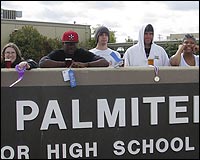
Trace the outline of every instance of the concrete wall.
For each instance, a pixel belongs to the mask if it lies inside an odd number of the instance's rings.
[[[107,68],[103,68],[86,68],[74,69],[77,81],[77,85],[100,85],[123,84],[156,84],[153,79],[155,75],[153,67],[124,67],[116,69],[111,67]],[[64,86],[69,85],[69,82],[64,82],[61,72],[66,68],[52,68],[48,69],[42,68],[34,69],[30,71],[26,71],[23,81],[22,81],[15,86],[49,86],[53,85],[60,86]],[[159,84],[164,83],[191,83],[189,82],[199,83],[199,67],[166,67],[162,66],[164,67],[159,67],[159,75],[160,79]],[[10,85],[14,81],[19,77],[15,69],[1,69],[1,86],[5,87]]]
[[[48,69],[42,68],[34,69],[25,72],[24,77],[17,85],[10,88],[9,85],[18,79],[18,73],[13,69],[1,69],[1,159],[70,159],[74,158],[93,159],[199,159],[199,67],[159,67],[158,74],[160,78],[159,82],[154,81],[155,72],[153,67],[128,67],[115,69],[111,68],[80,68],[74,69],[77,86],[73,88],[70,87],[70,82],[63,82],[62,72],[68,68],[54,68]]]

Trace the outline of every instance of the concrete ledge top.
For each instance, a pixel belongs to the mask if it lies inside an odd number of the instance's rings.
[[[75,76],[77,85],[116,85],[139,84],[153,84],[158,83],[156,84],[171,83],[199,83],[199,67],[171,67],[173,66],[167,67],[165,66],[159,67],[158,75],[160,79],[159,83],[154,81],[155,74],[154,67],[137,67],[125,67],[115,68],[111,67],[103,68],[105,67],[93,68],[72,68],[75,72]],[[24,77],[19,83],[15,85],[15,87],[20,86],[70,86],[69,81],[65,82],[62,75],[62,71],[69,69],[67,68],[38,68],[36,69],[29,70],[25,72]],[[1,87],[7,87],[11,84],[18,79],[18,73],[13,69],[5,69],[1,68]]]

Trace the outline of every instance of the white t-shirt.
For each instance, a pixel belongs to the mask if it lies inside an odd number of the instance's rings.
[[[120,53],[109,48],[108,48],[105,50],[101,50],[94,48],[90,50],[89,51],[101,57],[103,57],[109,62],[109,66],[115,66],[117,63],[114,59],[110,54],[110,53],[115,52],[115,53],[118,58],[122,58],[121,57]]]
[[[149,56],[147,59],[144,46],[144,31],[146,26],[144,26],[140,29],[139,34],[138,43],[127,49],[125,53],[123,59],[124,57],[124,66],[148,66],[148,59],[154,59],[154,65],[157,66],[170,66],[169,59],[169,58],[165,50],[160,46],[159,46],[153,42],[152,43],[150,51]]]
[[[183,56],[183,53],[181,53],[181,60],[179,66],[191,66],[189,65],[188,65]],[[199,66],[199,55],[195,55],[193,54],[195,58],[195,66]]]

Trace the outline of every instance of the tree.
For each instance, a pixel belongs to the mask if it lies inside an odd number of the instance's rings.
[[[116,43],[116,36],[115,35],[116,31],[111,31],[110,29],[110,37],[109,42],[112,43]]]
[[[9,42],[13,42],[14,43],[20,48],[22,55],[24,59],[33,59],[38,62],[43,56],[48,54],[48,53],[54,49],[63,47],[62,46],[62,45],[58,39],[53,39],[49,38],[49,39],[45,36],[41,35],[37,30],[38,29],[33,28],[33,26],[27,25],[28,26],[24,26],[20,29],[11,33],[10,36]]]

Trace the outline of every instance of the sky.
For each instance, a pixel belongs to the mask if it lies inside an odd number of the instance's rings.
[[[22,11],[22,17],[16,19],[21,20],[37,21],[46,22],[53,22],[57,23],[74,24],[75,21],[77,24],[90,25],[91,31],[100,25],[105,25],[109,30],[115,31],[116,43],[125,42],[125,39],[131,38],[133,40],[137,40],[140,28],[144,25],[148,24],[152,24],[154,28],[154,41],[162,40],[166,40],[167,36],[171,34],[186,33],[199,33],[199,1],[1,1],[1,8],[11,10]]]

